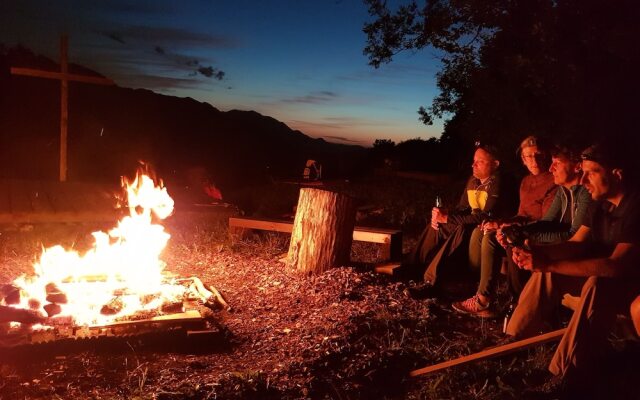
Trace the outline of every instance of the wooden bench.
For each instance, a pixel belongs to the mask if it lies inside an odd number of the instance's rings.
[[[358,241],[377,243],[382,244],[382,257],[386,260],[400,260],[402,256],[402,231],[398,230],[355,226],[353,234],[353,240]],[[293,229],[293,221],[260,218],[238,217],[229,217],[229,224],[230,233],[241,231],[245,229],[252,229],[291,233]]]

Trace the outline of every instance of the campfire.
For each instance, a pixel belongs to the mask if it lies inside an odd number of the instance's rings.
[[[204,285],[198,277],[179,278],[164,271],[166,264],[159,258],[171,235],[159,223],[173,213],[174,203],[161,181],[156,182],[141,169],[132,181],[123,178],[122,184],[126,191],[129,214],[120,220],[116,226],[107,232],[93,232],[94,245],[83,254],[59,245],[44,249],[34,268],[33,274],[21,276],[12,283],[16,290],[4,300],[6,304],[16,308],[29,309],[48,317],[44,323],[31,325],[12,323],[1,332],[4,337],[13,336],[18,343],[46,341],[58,338],[115,335],[174,326],[203,327],[205,310],[218,307],[229,307],[216,288]]]

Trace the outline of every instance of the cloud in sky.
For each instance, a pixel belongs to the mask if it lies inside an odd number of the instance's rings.
[[[199,32],[187,29],[157,26],[125,25],[118,28],[100,31],[99,32],[103,35],[111,39],[124,43],[135,43],[176,46],[189,48],[210,49],[230,49],[239,46],[238,40],[231,36],[227,35],[221,35]]]
[[[336,130],[348,130],[367,126],[374,127],[392,126],[392,124],[379,120],[350,117],[325,117],[320,119],[312,121],[292,120],[290,122],[300,125],[304,125],[312,127]]]
[[[222,80],[225,76],[225,72],[212,67],[213,66],[210,66],[206,67],[199,67],[198,70],[199,73],[209,78],[213,78],[218,80]]]
[[[340,142],[349,144],[353,144],[362,145],[368,143],[364,140],[359,140],[351,139],[346,137],[329,135],[326,135],[321,137],[329,141],[336,142]]]
[[[209,82],[222,81],[227,73],[213,64],[211,58],[211,50],[235,48],[239,42],[229,35],[216,35],[189,30],[157,26],[121,25],[115,29],[98,31],[99,35],[110,40],[101,44],[103,49],[108,51],[108,56],[105,57],[103,65],[109,64],[114,68],[113,73],[115,78],[125,85],[143,86],[152,90],[194,89],[199,81],[197,77],[207,78]]]
[[[280,103],[298,104],[296,103],[313,104],[326,103],[334,100],[338,97],[337,93],[330,91],[316,91],[303,96],[292,97],[279,100]]]
[[[173,91],[181,89],[190,89],[198,87],[202,83],[197,80],[189,78],[180,78],[148,74],[140,74],[129,76],[137,84],[132,87],[147,88],[157,88],[154,90],[163,91]]]

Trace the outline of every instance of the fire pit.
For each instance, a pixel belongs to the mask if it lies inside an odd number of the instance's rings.
[[[17,322],[0,325],[0,346],[3,347],[71,339],[138,335],[150,332],[178,330],[194,335],[212,331],[212,310],[230,307],[215,288],[205,285],[198,277],[180,278],[164,272],[165,263],[158,257],[171,237],[158,222],[172,214],[174,203],[160,180],[156,182],[141,168],[132,182],[123,178],[130,213],[108,232],[93,232],[95,243],[91,249],[83,254],[57,246],[44,249],[39,261],[34,265],[34,273],[22,276],[15,280],[1,301],[8,306],[28,310],[46,317],[43,322],[31,325]]]

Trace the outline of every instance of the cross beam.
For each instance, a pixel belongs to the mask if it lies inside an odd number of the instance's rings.
[[[107,85],[114,85],[113,81],[106,78],[74,74],[68,73],[68,40],[66,35],[62,35],[60,41],[60,72],[49,71],[26,68],[11,67],[11,73],[17,75],[54,79],[60,80],[61,84],[60,117],[60,163],[59,180],[64,183],[67,179],[67,153],[68,119],[68,82],[71,81],[94,84]]]

